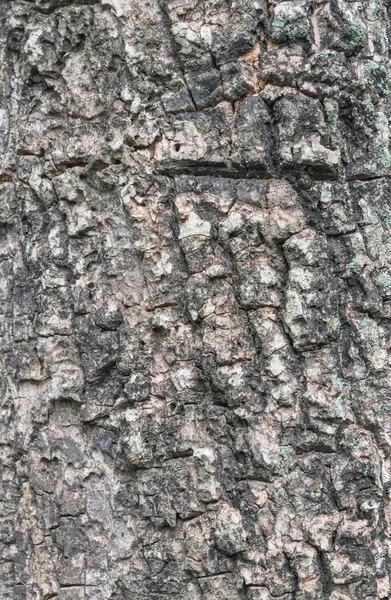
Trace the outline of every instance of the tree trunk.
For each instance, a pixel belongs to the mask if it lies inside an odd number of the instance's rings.
[[[2,600],[362,600],[389,598],[391,512],[389,506],[391,433],[390,357],[391,335],[391,195],[389,138],[390,92],[388,0],[79,0],[15,0],[1,3],[0,212],[1,325],[3,365],[1,424],[0,596]]]

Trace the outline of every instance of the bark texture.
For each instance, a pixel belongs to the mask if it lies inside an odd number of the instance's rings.
[[[390,598],[391,305],[390,50],[389,0],[31,0],[0,3],[0,144],[3,159],[0,174],[0,311],[2,357],[0,527],[0,596],[2,600],[370,600]]]

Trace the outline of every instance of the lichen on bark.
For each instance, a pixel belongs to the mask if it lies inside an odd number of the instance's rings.
[[[0,148],[1,393],[0,542],[0,597],[4,600],[372,600],[390,598],[391,308],[390,9],[388,0],[15,0],[0,4]]]

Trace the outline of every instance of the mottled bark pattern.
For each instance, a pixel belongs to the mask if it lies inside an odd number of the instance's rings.
[[[368,600],[390,598],[391,292],[390,67],[389,0],[15,0],[1,3],[0,202],[1,338],[3,369],[1,417],[0,552],[0,598],[4,600]]]

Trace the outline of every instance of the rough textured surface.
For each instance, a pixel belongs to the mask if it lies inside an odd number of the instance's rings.
[[[79,0],[15,0],[0,3],[0,148],[0,270],[2,366],[0,524],[0,598],[4,600],[370,600],[390,598],[390,504],[391,398],[390,391],[391,291],[390,67],[389,0]]]

